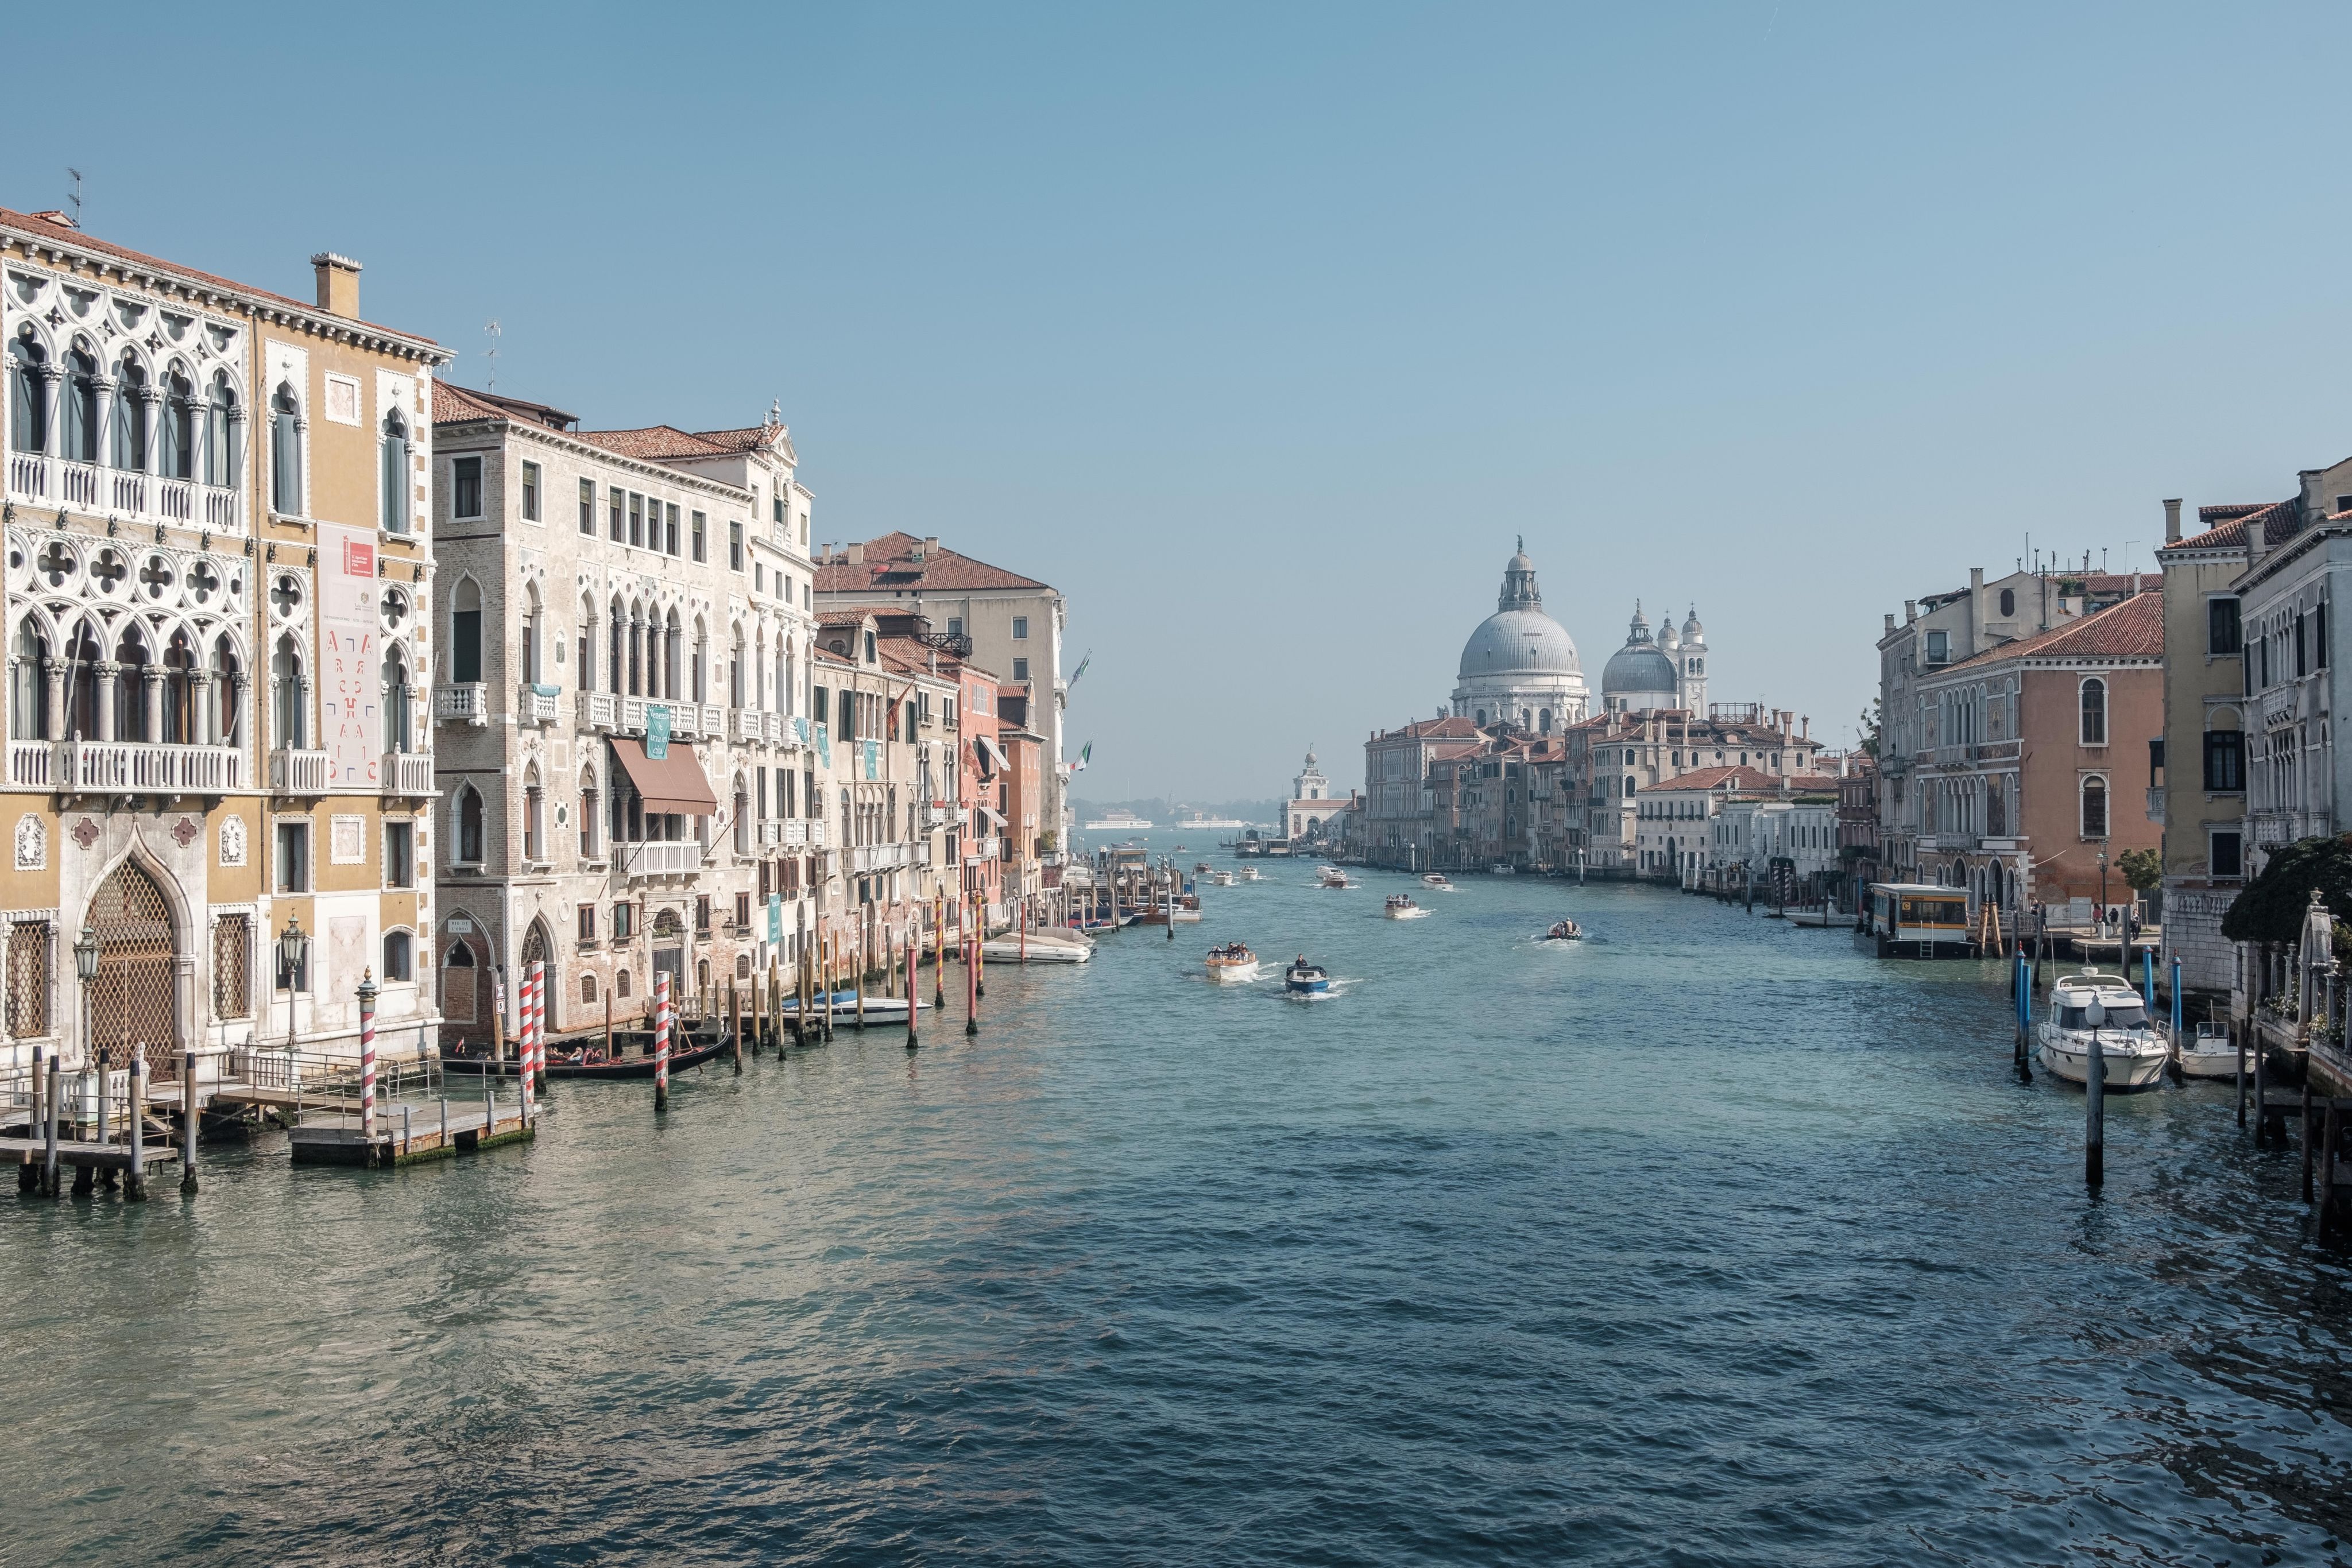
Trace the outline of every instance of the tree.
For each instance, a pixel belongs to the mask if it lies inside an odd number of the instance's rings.
[[[2247,884],[2224,916],[2221,928],[2225,939],[2292,944],[2299,939],[2314,889],[2318,890],[2336,921],[2352,921],[2352,835],[2303,840],[2273,852],[2261,874]]]
[[[2137,893],[2146,894],[2158,886],[2162,879],[2161,858],[2156,851],[2148,848],[2124,852],[2117,861],[2117,869],[2126,883]]]
[[[1879,756],[1882,700],[1874,698],[1869,707],[1859,715],[1859,750],[1874,758]]]

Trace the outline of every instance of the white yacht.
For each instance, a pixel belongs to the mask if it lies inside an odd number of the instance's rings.
[[[1425,891],[1436,893],[1454,893],[1459,891],[1457,884],[1453,883],[1443,873],[1433,873],[1423,874],[1420,880]]]
[[[1254,865],[1244,865],[1239,869],[1237,874],[1241,882],[1255,883],[1261,880],[1261,873],[1259,868]]]
[[[1087,963],[1093,956],[1092,940],[1075,931],[1031,930],[1024,939],[1017,931],[985,939],[982,944],[982,957],[986,963]]]
[[[2091,971],[2060,977],[2052,986],[2046,1017],[2036,1027],[2038,1054],[2046,1071],[2078,1085],[2087,1082],[2091,1050],[2095,1037],[2104,1061],[2104,1085],[2110,1090],[2139,1089],[2158,1083],[2171,1055],[2168,1042],[2148,1022],[2141,998],[2121,976]]]
[[[1386,918],[1396,920],[1424,918],[1431,912],[1420,905],[1408,894],[1395,894],[1388,896],[1385,902],[1384,914]]]
[[[1318,869],[1319,886],[1328,888],[1345,888],[1350,885],[1347,873],[1344,869],[1326,864]]]
[[[1084,829],[1088,831],[1132,832],[1151,830],[1154,825],[1150,821],[1142,819],[1124,809],[1113,809],[1107,811],[1102,818],[1083,823]]]
[[[1234,942],[1211,949],[1205,960],[1208,976],[1213,982],[1222,985],[1252,983],[1259,977],[1260,962],[1255,954],[1243,944]]]

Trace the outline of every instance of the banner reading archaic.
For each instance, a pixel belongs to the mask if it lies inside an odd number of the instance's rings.
[[[375,789],[378,786],[382,747],[381,685],[376,543],[373,532],[320,524],[318,529],[318,611],[320,632],[319,744],[328,754],[331,788]]]

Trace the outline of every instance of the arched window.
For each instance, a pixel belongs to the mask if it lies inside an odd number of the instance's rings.
[[[744,642],[740,627],[733,632],[730,645],[730,656],[729,676],[729,706],[739,708],[744,707]]]
[[[482,682],[482,598],[478,585],[470,576],[460,579],[452,600],[452,681],[460,685]]]
[[[2084,776],[2081,786],[2081,808],[2082,837],[2094,840],[2104,839],[2108,836],[2108,800],[2107,781],[2104,777],[2095,774]]]
[[[736,853],[747,855],[751,852],[751,828],[749,798],[744,781],[740,775],[736,780],[732,800],[733,842]]]
[[[580,823],[580,854],[586,859],[595,855],[599,804],[599,794],[595,775],[591,768],[583,767],[579,777]]]
[[[675,701],[684,686],[683,671],[684,651],[680,620],[674,607],[667,614],[665,629],[662,654],[662,695]]]
[[[147,379],[143,369],[127,355],[118,365],[114,389],[110,462],[115,468],[131,471],[144,471],[148,457]]]
[[[523,808],[523,853],[526,861],[545,862],[543,809],[543,792],[535,768],[526,776]]]
[[[457,860],[463,863],[478,864],[484,861],[485,831],[485,815],[482,796],[470,783],[461,789],[457,803]]]
[[[1999,602],[2000,614],[2004,619],[2013,617],[2015,613],[2015,594],[2013,590],[2005,588],[2000,591]]]
[[[596,645],[597,614],[592,599],[583,596],[580,608],[576,654],[578,662],[575,678],[581,690],[594,691],[596,684]]]
[[[446,953],[441,1003],[445,1021],[470,1023],[476,1020],[476,962],[468,944],[461,940],[452,943]]]
[[[384,934],[383,944],[383,980],[387,983],[413,981],[413,936],[407,931],[394,930]]]
[[[383,750],[387,753],[404,753],[411,749],[411,720],[410,688],[404,661],[398,644],[387,647],[381,667],[383,722]]]
[[[285,516],[302,515],[302,462],[299,407],[290,382],[280,382],[270,402],[271,444],[271,502],[273,509]]]
[[[162,714],[163,732],[160,738],[166,743],[193,744],[203,739],[197,731],[201,716],[195,704],[194,678],[197,663],[194,646],[184,631],[173,631],[163,657],[165,677]]]
[[[627,612],[626,657],[626,694],[632,695],[643,695],[645,614],[640,605],[632,603]]]
[[[1545,708],[1539,711],[1538,718],[1540,733],[1550,734],[1552,724],[1552,710]]]
[[[614,991],[617,998],[625,1000],[632,996],[632,982],[630,970],[625,968],[617,971],[614,981]]]
[[[273,698],[272,720],[278,747],[284,749],[302,749],[305,744],[305,704],[302,699],[302,662],[298,642],[290,632],[279,637],[271,659]]]
[[[211,659],[213,708],[215,716],[212,744],[232,747],[242,746],[240,689],[242,683],[242,666],[231,637],[225,632],[217,636]]]
[[[163,437],[162,472],[166,477],[190,479],[196,477],[197,416],[194,389],[183,374],[175,371],[167,378]]]
[[[76,461],[93,464],[99,459],[98,363],[90,354],[79,349],[68,355],[64,456]]]
[[[541,653],[541,604],[537,589],[534,583],[526,587],[523,616],[520,624],[518,652],[522,681],[534,684],[544,680]]]
[[[592,972],[583,974],[581,977],[581,999],[583,1005],[593,1005],[598,999],[598,988],[596,976]]]
[[[104,656],[94,624],[86,619],[78,624],[65,653],[68,663],[68,712],[65,716],[66,737],[102,740],[99,723],[98,673]]]
[[[10,418],[10,444],[14,450],[37,454],[45,450],[47,429],[47,384],[43,373],[47,358],[28,324],[8,346]]]
[[[610,602],[609,612],[608,681],[611,693],[616,696],[623,694],[626,654],[626,617],[621,601],[616,596]]]
[[[1486,723],[1487,719],[1486,711],[1482,708],[1475,711],[1474,722],[1477,726],[1483,727]]]
[[[115,651],[114,733],[110,738],[123,741],[150,742],[157,737],[147,734],[144,667],[154,660],[136,621],[126,623]]]
[[[407,534],[410,526],[411,456],[408,425],[401,412],[396,408],[388,412],[383,423],[380,444],[380,501],[383,528],[396,534]]]
[[[236,486],[241,461],[242,418],[226,371],[216,371],[212,381],[206,400],[205,440],[205,481],[212,486],[226,487]]]
[[[2103,680],[2094,677],[2084,680],[2080,689],[2081,720],[2081,744],[2087,746],[2102,746],[2107,743],[2107,687]]]
[[[698,616],[694,622],[691,657],[690,694],[692,701],[701,705],[709,703],[707,662],[708,654],[708,636],[705,622]]]
[[[30,619],[22,622],[13,642],[9,682],[11,737],[17,739],[50,739],[47,730],[46,684],[42,667],[47,653],[47,642],[37,634]]]

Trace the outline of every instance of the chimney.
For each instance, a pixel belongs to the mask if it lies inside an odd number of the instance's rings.
[[[850,564],[862,564],[864,560],[864,544],[860,542],[852,542],[846,546],[845,560]]]
[[[1916,621],[1917,617],[1916,601],[1907,600],[1904,601],[1905,612],[1905,619],[1906,625]]]
[[[923,540],[923,554],[925,558],[935,556],[940,550],[940,539],[938,536],[927,536]]]
[[[359,277],[362,264],[333,252],[320,252],[311,257],[316,277],[317,304],[319,308],[339,317],[357,319],[359,312]]]
[[[1885,634],[1891,635],[1895,629],[1895,618],[1893,612],[1885,612],[1884,617],[1885,630]]]
[[[1980,567],[1971,567],[1969,573],[1969,618],[1967,646],[1962,657],[1973,653],[1977,649],[1984,622],[1984,570]]]
[[[2166,518],[2166,541],[2168,545],[2179,543],[2181,538],[2180,522],[2182,502],[2181,498],[2168,498],[2163,502]]]

